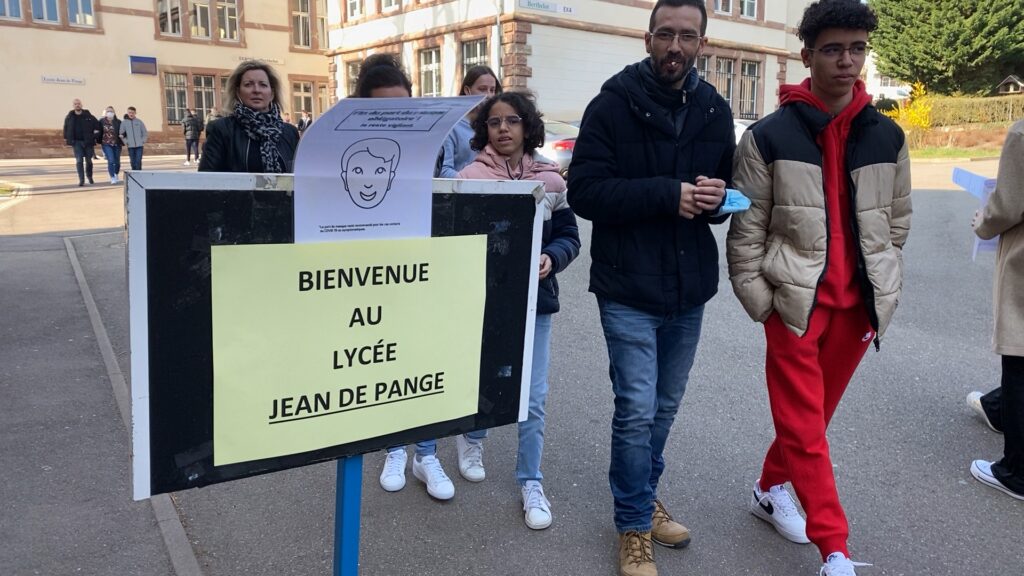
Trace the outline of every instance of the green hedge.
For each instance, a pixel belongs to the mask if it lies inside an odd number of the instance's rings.
[[[1024,118],[1024,95],[1007,96],[986,98],[950,97],[934,97],[931,118],[933,126],[949,126],[982,123],[1007,123],[1016,121]]]

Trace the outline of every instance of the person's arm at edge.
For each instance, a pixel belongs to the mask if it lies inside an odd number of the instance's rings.
[[[1024,123],[1018,122],[1008,133],[1001,153],[995,190],[991,193],[974,233],[983,239],[990,239],[1024,222],[1024,164],[1020,161],[1024,156]]]
[[[772,312],[774,288],[762,274],[762,265],[767,250],[766,241],[774,202],[772,174],[761,156],[751,132],[747,132],[743,136],[735,155],[732,174],[733,182],[751,201],[751,207],[747,210],[733,215],[727,236],[726,249],[730,280],[737,297],[750,317],[757,322],[764,322]]]
[[[438,176],[441,178],[458,178],[458,172],[454,167],[455,148],[456,144],[455,139],[455,128],[447,135],[442,147],[442,161]]]
[[[552,181],[552,185],[545,184],[547,190],[560,190],[555,196],[555,201],[552,207],[551,226],[551,234],[548,243],[542,247],[542,253],[548,255],[552,262],[552,274],[557,274],[563,270],[578,256],[581,245],[576,218],[568,204],[565,189],[565,184],[561,176],[549,171],[548,178]]]

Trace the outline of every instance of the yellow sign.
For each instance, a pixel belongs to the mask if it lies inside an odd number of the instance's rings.
[[[474,236],[307,244],[216,246],[212,250],[212,307],[214,370],[214,462],[215,466],[311,451],[466,416],[477,412],[480,356],[485,296],[486,236]]]

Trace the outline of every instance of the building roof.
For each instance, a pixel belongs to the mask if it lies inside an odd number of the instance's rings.
[[[1005,84],[1014,83],[1024,88],[1024,80],[1020,80],[1022,79],[1016,75],[1010,75],[996,86],[997,89]]]

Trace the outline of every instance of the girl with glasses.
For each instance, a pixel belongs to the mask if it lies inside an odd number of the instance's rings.
[[[518,437],[519,443],[516,476],[521,488],[525,524],[535,530],[547,528],[552,522],[550,504],[543,491],[540,466],[543,449],[545,402],[548,389],[547,375],[552,314],[559,310],[558,287],[555,274],[566,268],[579,253],[580,243],[576,219],[567,202],[565,181],[559,174],[559,166],[536,154],[536,150],[544,144],[544,125],[532,99],[523,93],[505,92],[483,102],[473,123],[473,146],[481,150],[474,161],[458,173],[459,178],[497,180],[526,180],[543,182],[546,193],[543,208],[545,212],[541,252],[528,419],[519,424]],[[460,472],[462,467],[462,452],[460,448]]]

